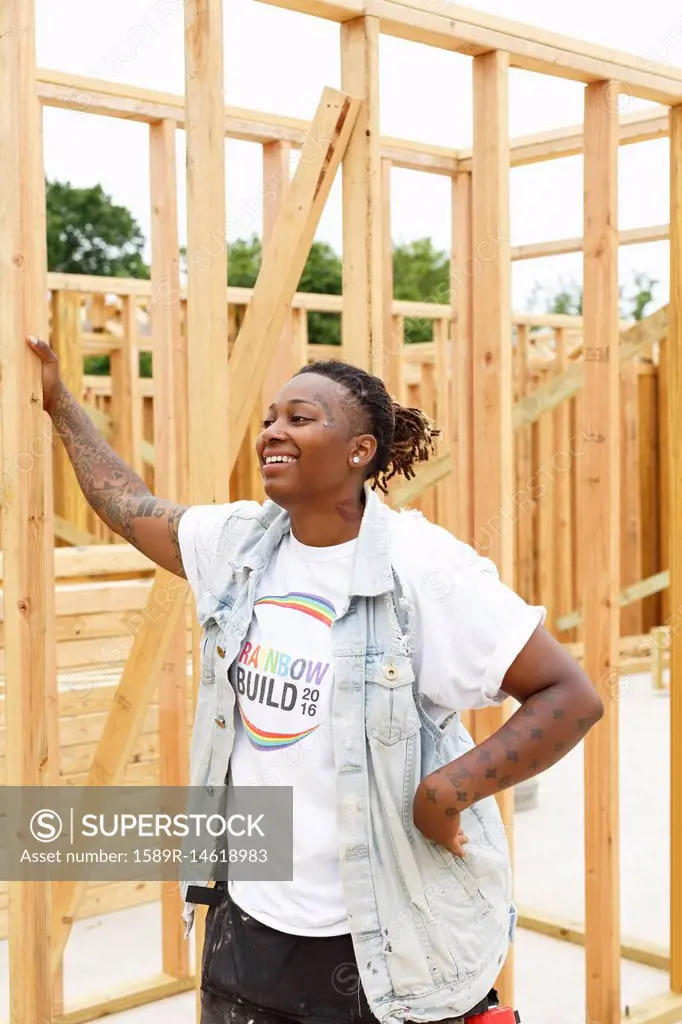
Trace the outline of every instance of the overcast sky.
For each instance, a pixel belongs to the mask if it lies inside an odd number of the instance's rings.
[[[88,0],[36,0],[38,66],[176,93],[184,91],[182,0],[121,0],[105,6]],[[312,117],[323,85],[340,86],[339,26],[248,0],[229,0],[224,4],[226,103],[306,118]],[[383,36],[381,42],[381,133],[458,148],[471,145],[471,61],[466,57]],[[150,217],[147,125],[48,108],[45,113],[45,158],[47,175],[82,187],[100,182],[106,191],[133,211],[148,238]],[[629,6],[583,0],[558,5],[543,0],[474,0],[472,7],[682,67],[682,11],[674,0],[656,0]],[[582,231],[582,159],[574,158],[511,170],[511,220],[513,245],[581,235]],[[662,139],[620,150],[620,228],[666,223],[669,215],[668,143]],[[395,242],[430,236],[439,247],[450,248],[450,182],[442,177],[394,169],[392,180],[392,231]],[[513,137],[582,122],[584,86],[512,69],[510,81],[510,131]],[[226,185],[229,238],[261,230],[260,218],[245,218],[245,204],[259,184],[261,175],[260,145],[228,141]],[[534,281],[548,283],[582,275],[579,255],[516,263],[513,274],[513,306],[523,309]],[[620,278],[628,286],[635,268],[658,277],[657,306],[668,298],[668,245],[664,242],[621,249]],[[341,250],[341,188],[338,178],[317,235]],[[177,132],[181,239],[185,239],[184,134]],[[648,105],[630,100],[629,111]]]

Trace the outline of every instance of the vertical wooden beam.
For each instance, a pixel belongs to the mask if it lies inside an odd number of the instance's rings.
[[[676,611],[682,606],[682,436],[682,108],[676,106],[670,110],[671,196],[670,236],[671,266],[671,286],[668,342],[670,470],[671,491],[670,510],[671,521],[670,538],[670,607]],[[682,637],[678,628],[671,628],[670,692],[671,696],[671,795],[671,990],[677,993],[682,992],[682,676]]]
[[[670,423],[669,342],[667,337],[660,340],[659,349],[658,386],[658,418],[659,464],[658,490],[659,498],[659,571],[668,570],[670,565],[670,523],[671,519],[670,498],[671,491],[670,468],[670,447],[671,441],[669,431]],[[660,605],[661,623],[667,623],[670,615],[670,590],[660,593]]]
[[[290,166],[291,144],[286,142],[271,142],[263,145],[263,249],[271,237],[283,196],[289,184],[290,178]],[[278,391],[298,368],[294,347],[293,318],[290,310],[287,316],[275,354],[266,376],[262,392],[262,412],[266,411]]]
[[[0,6],[0,167],[0,415],[2,423],[2,481],[4,577],[4,624],[6,699],[7,785],[38,786],[48,782],[47,696],[45,670],[51,664],[45,646],[54,643],[55,627],[45,596],[46,585],[52,582],[46,562],[44,464],[50,453],[51,436],[42,411],[41,365],[26,347],[26,335],[44,333],[46,291],[43,180],[39,108],[35,82],[35,14],[33,0],[8,0]],[[10,1024],[53,1020],[49,963],[51,936],[48,882],[9,883]]]
[[[365,16],[341,24],[341,90],[364,101],[345,154],[342,171],[343,235],[343,283],[344,307],[342,319],[342,342],[346,361],[381,375],[383,358],[383,236],[381,225],[382,193],[379,118],[379,88],[378,55],[379,23],[377,17]]]
[[[403,320],[397,324],[393,314],[394,281],[393,260],[393,248],[391,214],[391,179],[392,161],[384,157],[381,161],[382,177],[382,210],[381,217],[383,264],[383,278],[382,283],[384,300],[383,317],[384,337],[380,371],[388,391],[398,402],[401,387],[402,357],[404,338]]]
[[[229,441],[228,377],[227,286],[227,256],[225,190],[224,80],[223,61],[223,0],[197,0],[185,6],[186,133],[187,142],[188,292],[188,355],[190,474],[190,501],[207,503],[227,501],[229,496],[228,460],[223,456]]]
[[[175,122],[167,119],[150,125],[150,158],[152,281],[150,311],[153,354],[153,427],[155,454],[154,481],[156,495],[182,502],[189,482],[180,475],[186,463],[187,433],[187,368],[186,351],[181,334]],[[159,732],[160,784],[164,786],[183,786],[188,784],[187,661],[186,620],[183,614],[168,649],[159,677]],[[175,882],[161,885],[162,909],[162,955],[164,973],[185,978],[190,972],[189,947],[184,938],[181,915],[183,904]]]
[[[307,310],[298,308],[293,311],[293,325],[294,339],[293,343],[294,353],[294,363],[296,370],[308,364],[309,360],[309,354],[308,321]]]
[[[533,474],[532,465],[532,426],[525,426],[515,432],[516,446],[516,482],[513,506],[517,527],[516,541],[517,547],[517,578],[514,584],[520,596],[529,603],[535,603],[534,572],[533,530],[534,517],[529,497],[530,482]],[[516,330],[517,347],[516,352],[518,398],[523,399],[529,392],[528,365],[528,327],[520,324]]]
[[[552,462],[555,483],[556,549],[555,572],[555,609],[557,614],[565,614],[573,609],[573,570],[572,535],[571,469],[573,461],[571,449],[570,410],[568,401],[563,401],[554,413],[555,449]],[[555,332],[556,352],[556,373],[560,374],[567,368],[568,362],[565,331],[562,327]]]
[[[434,421],[436,417],[437,389],[436,381],[435,364],[431,362],[423,362],[421,366],[421,383],[418,402],[418,406]],[[423,493],[421,500],[421,509],[424,516],[432,522],[436,522],[437,507],[436,502],[436,489],[432,487]]]
[[[193,503],[217,503],[229,500],[230,459],[224,456],[230,445],[228,393],[227,255],[225,193],[224,77],[223,62],[223,0],[197,0],[185,6],[185,62],[188,272],[187,328],[190,469],[189,500]],[[197,964],[201,963],[205,925],[205,912],[199,908],[195,916],[195,947]],[[194,625],[194,677],[193,694],[196,701],[199,678],[199,635],[195,616]],[[200,988],[201,970],[197,970],[197,1020],[200,1016]]]
[[[620,372],[621,408],[621,589],[646,577],[642,569],[642,533],[641,524],[638,398],[639,379],[638,360],[631,360],[621,365]],[[624,636],[642,634],[642,602],[638,601],[621,610],[620,633]]]
[[[618,162],[618,114],[611,82],[598,82],[585,87],[584,159],[585,191],[584,228],[584,348],[589,357],[585,362],[584,455],[579,459],[581,546],[583,554],[584,663],[586,672],[605,697],[605,717],[587,736],[585,747],[585,845],[587,1020],[611,1024],[621,1021],[620,991],[618,701],[609,699],[618,670],[619,604],[619,422],[618,215],[617,192]]]
[[[122,300],[122,319],[123,335],[120,348],[112,351],[110,359],[111,375],[111,394],[110,413],[112,421],[111,445],[141,476],[144,472],[141,454],[141,442],[143,435],[143,409],[139,389],[139,352],[137,340],[137,299],[133,296],[124,296]]]
[[[512,427],[511,265],[509,239],[508,55],[494,50],[473,59],[473,96],[474,118],[472,201],[472,253],[475,257],[470,280],[473,288],[473,465],[486,465],[486,473],[477,473],[473,479],[474,508],[473,537],[478,551],[494,560],[503,582],[511,585],[513,572],[513,520],[510,507],[513,492]],[[497,706],[477,713],[476,742],[480,741],[502,726],[507,709]],[[511,848],[513,817],[513,790],[499,795],[499,803]],[[513,1003],[511,950],[499,982],[503,1002]]]
[[[659,456],[658,433],[658,368],[652,365],[650,373],[641,373],[638,384],[639,394],[638,410],[639,430],[640,499],[642,532],[642,580],[659,572],[659,527],[658,504]],[[642,630],[645,634],[661,623],[660,608],[660,595],[656,594],[642,601]]]
[[[452,348],[449,336],[451,320],[440,319],[433,322],[433,332],[436,349],[435,375],[436,381],[436,407],[435,412],[436,426],[443,432],[437,444],[439,453],[449,452],[452,457],[453,437],[451,378],[452,360],[451,356]],[[452,532],[456,531],[455,517],[456,481],[454,475],[454,464],[451,463],[451,471],[449,477],[436,486],[437,520],[440,525]]]
[[[473,328],[472,225],[472,175],[468,172],[460,172],[452,180],[452,233],[451,300],[453,312],[452,336],[453,340],[452,365],[453,449],[454,472],[456,484],[455,529],[459,537],[469,544],[474,538],[473,441]]]
[[[83,370],[81,308],[81,295],[75,292],[55,291],[52,297],[52,335],[51,344],[60,361],[60,376],[67,388],[80,400],[83,389]],[[82,494],[66,451],[61,444],[54,448],[54,484],[55,512],[80,530],[87,530],[88,516],[88,506]]]
[[[392,327],[392,343],[395,347],[396,352],[395,361],[395,376],[393,379],[397,390],[394,392],[396,400],[402,405],[407,404],[407,385],[405,377],[405,363],[404,359],[405,331],[404,316],[400,315],[392,315],[391,319]]]
[[[555,439],[555,410],[543,414],[535,424],[537,448],[536,462],[537,498],[537,563],[538,601],[546,607],[547,613],[545,625],[548,630],[553,631],[555,627],[556,613],[556,590],[557,586],[556,561],[558,556],[556,535],[557,523],[557,474],[554,467],[554,457],[557,450]]]

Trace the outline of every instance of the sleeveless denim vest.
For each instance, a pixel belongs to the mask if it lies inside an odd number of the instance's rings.
[[[421,778],[465,753],[474,744],[455,711],[439,726],[424,712],[411,662],[411,608],[390,561],[390,516],[417,514],[392,511],[365,485],[366,504],[358,538],[348,608],[332,625],[334,688],[332,720],[336,774],[338,843],[345,903],[362,985],[373,1014],[385,1024],[453,1018],[467,1011],[489,992],[504,962],[516,923],[509,854],[504,827],[494,797],[486,798],[462,813],[462,828],[470,839],[463,858],[424,838],[413,823],[412,802]],[[202,669],[191,750],[191,786],[224,786],[234,738],[235,694],[227,675],[250,625],[257,587],[269,560],[289,526],[289,515],[274,503],[234,502],[215,550],[207,556],[222,559],[226,568],[219,591],[204,595],[196,608],[203,630]],[[195,905],[185,903],[186,935],[191,931]],[[189,883],[183,883],[183,896],[186,900]]]

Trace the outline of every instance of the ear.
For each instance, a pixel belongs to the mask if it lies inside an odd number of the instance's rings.
[[[365,469],[372,462],[377,450],[377,442],[375,437],[369,434],[355,436],[352,440],[349,452],[349,461],[352,468]]]

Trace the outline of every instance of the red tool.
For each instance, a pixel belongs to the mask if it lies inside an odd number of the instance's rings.
[[[467,1024],[519,1024],[520,1020],[520,1016],[518,1012],[509,1007],[492,1007],[483,1013],[467,1019]]]

